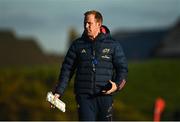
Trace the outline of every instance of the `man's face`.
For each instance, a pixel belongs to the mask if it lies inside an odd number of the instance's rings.
[[[87,15],[84,20],[84,28],[86,33],[88,37],[95,38],[98,34],[100,30],[101,24],[100,22],[97,22],[96,18],[95,20],[95,15],[93,14],[89,14],[91,15]]]

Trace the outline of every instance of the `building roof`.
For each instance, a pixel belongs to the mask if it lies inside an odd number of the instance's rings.
[[[180,19],[174,27],[173,26],[169,34],[167,35],[159,46],[158,50],[157,48],[156,56],[163,57],[180,57]]]

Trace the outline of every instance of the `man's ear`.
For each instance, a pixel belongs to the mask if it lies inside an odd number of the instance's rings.
[[[97,22],[97,23],[100,28],[102,25],[102,23],[101,22]]]

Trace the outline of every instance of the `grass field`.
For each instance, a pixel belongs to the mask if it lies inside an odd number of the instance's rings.
[[[55,65],[53,66],[40,66],[21,68],[8,68],[0,70],[0,107],[1,105],[0,114],[0,120],[77,120],[77,115],[76,104],[74,99],[73,88],[73,81],[71,81],[62,99],[67,105],[67,111],[63,113],[56,109],[51,110],[47,101],[45,101],[46,93],[52,90],[56,83],[59,72],[59,65]],[[162,116],[162,120],[174,120],[174,113],[180,110],[180,88],[179,90],[180,82],[180,75],[179,71],[180,67],[180,60],[153,59],[153,60],[144,61],[140,62],[129,62],[129,72],[128,81],[124,89],[118,93],[114,97],[114,120],[153,120],[153,111],[154,103],[157,97],[162,97],[166,101],[166,105],[165,110]]]
[[[129,78],[125,88],[121,93],[117,95],[117,99],[121,100],[125,105],[130,106],[134,109],[139,111],[145,117],[149,120],[150,118],[152,121],[153,115],[153,111],[154,103],[157,97],[162,97],[166,102],[166,107],[162,117],[162,119],[167,120],[171,120],[173,119],[173,115],[175,111],[180,110],[179,101],[180,103],[180,88],[179,90],[180,82],[180,71],[179,73],[180,65],[180,60],[161,60],[155,59],[157,60],[144,61],[146,62],[130,63],[129,66]]]

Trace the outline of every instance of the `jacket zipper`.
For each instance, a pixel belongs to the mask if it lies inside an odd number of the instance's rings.
[[[95,65],[96,59],[96,47],[95,49],[96,45],[96,42],[94,42],[93,45],[93,57],[92,61],[93,71],[93,94],[97,93],[96,92],[96,63]]]

